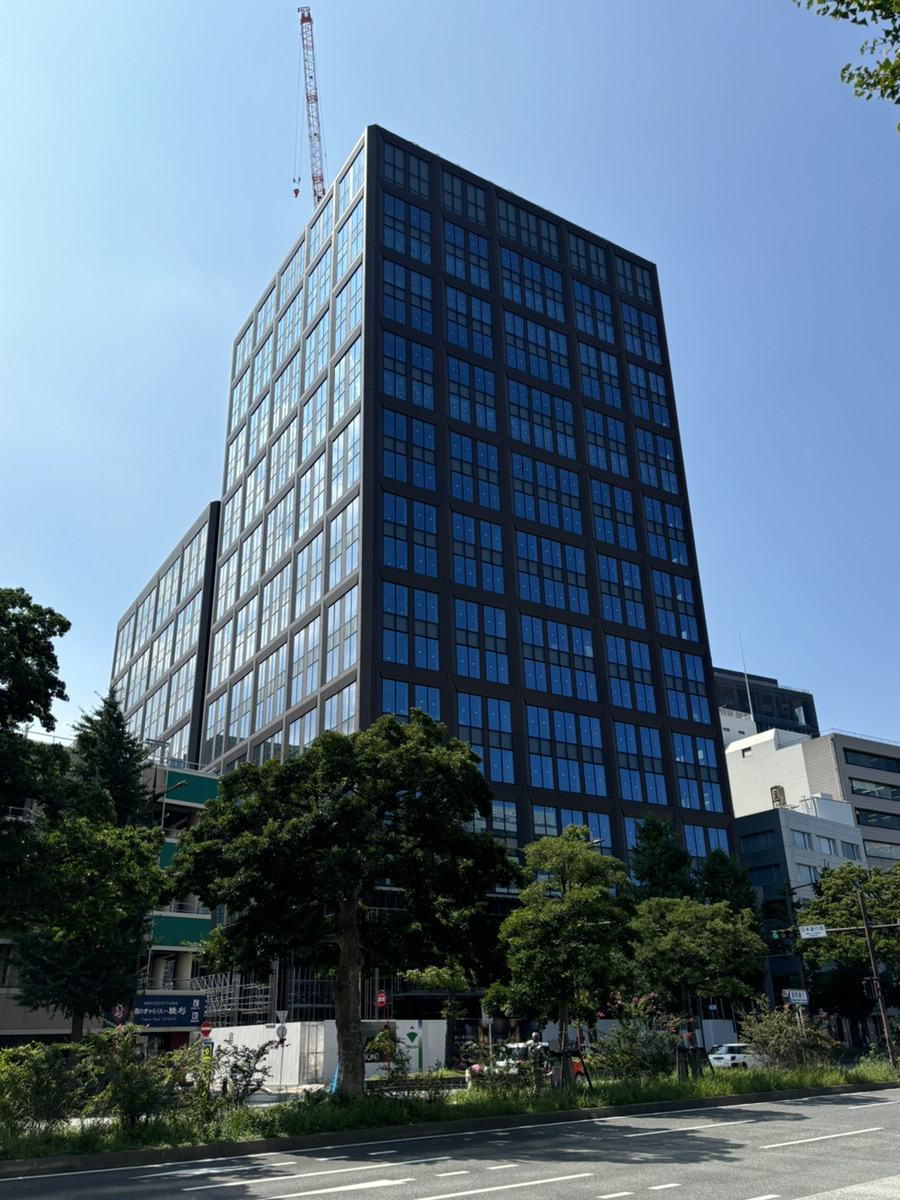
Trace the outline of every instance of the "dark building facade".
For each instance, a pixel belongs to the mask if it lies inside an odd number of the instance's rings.
[[[696,857],[730,845],[731,809],[655,266],[375,126],[369,127],[235,339],[206,675],[192,703],[200,719],[188,756],[210,773],[300,752],[320,731],[362,729],[382,714],[422,708],[475,747],[497,797],[489,828],[512,847],[582,822],[602,849],[624,857],[639,822],[649,810],[671,819]],[[113,679],[127,689],[133,729],[144,731],[146,691],[128,673],[139,650],[132,641],[129,659],[118,650]]]
[[[751,714],[757,728],[753,732],[778,729],[805,734],[811,737],[819,737],[818,722],[813,695],[809,692],[781,685],[777,679],[714,667],[713,678],[719,707],[734,712]]]

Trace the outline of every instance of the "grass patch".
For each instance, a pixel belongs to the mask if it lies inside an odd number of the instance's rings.
[[[552,1088],[532,1093],[494,1095],[485,1087],[467,1091],[456,1091],[433,1097],[371,1094],[357,1101],[322,1091],[304,1093],[301,1097],[265,1108],[240,1107],[218,1104],[201,1114],[179,1113],[146,1121],[126,1130],[116,1120],[58,1127],[53,1132],[12,1134],[0,1128],[0,1160],[138,1149],[199,1145],[213,1142],[250,1140],[415,1125],[434,1121],[463,1120],[629,1104],[685,1100],[781,1090],[898,1081],[898,1075],[886,1062],[872,1061],[851,1069],[827,1065],[786,1070],[775,1069],[712,1071],[695,1079],[679,1080],[673,1075],[643,1081],[596,1079],[593,1090]]]

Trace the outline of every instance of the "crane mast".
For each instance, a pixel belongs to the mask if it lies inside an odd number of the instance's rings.
[[[325,174],[324,151],[321,129],[311,10],[307,6],[298,8],[301,36],[311,174],[314,206],[318,204],[325,194]]]

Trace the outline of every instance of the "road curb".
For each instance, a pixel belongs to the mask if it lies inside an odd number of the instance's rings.
[[[72,1172],[124,1169],[137,1166],[164,1165],[267,1153],[342,1146],[392,1140],[392,1135],[409,1138],[411,1129],[415,1129],[414,1137],[425,1138],[440,1134],[485,1131],[659,1112],[684,1111],[820,1096],[899,1089],[900,1083],[853,1084],[664,1101],[496,1117],[440,1121],[411,1126],[393,1126],[200,1145],[0,1161],[0,1180]]]

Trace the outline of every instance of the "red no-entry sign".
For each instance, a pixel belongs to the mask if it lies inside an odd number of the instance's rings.
[[[212,1031],[212,1027],[210,1022],[204,1021],[199,1028],[199,1032],[204,1038],[209,1037]]]
[[[386,1006],[387,999],[386,992],[383,990],[379,990],[376,994],[376,1003],[379,1008]]]

